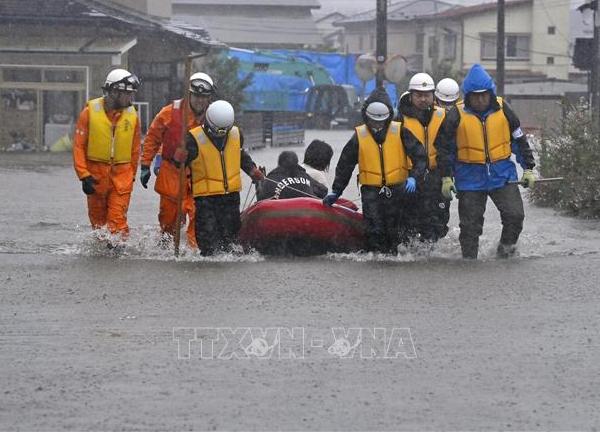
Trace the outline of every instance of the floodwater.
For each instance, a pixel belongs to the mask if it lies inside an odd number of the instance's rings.
[[[456,201],[452,205],[451,230],[430,255],[413,248],[394,258],[369,254],[339,254],[299,259],[233,254],[204,259],[184,248],[181,258],[156,248],[158,195],[136,184],[129,213],[132,236],[119,257],[97,245],[89,230],[84,197],[66,154],[0,154],[0,372],[0,430],[117,429],[255,430],[596,429],[600,423],[600,368],[597,282],[600,278],[600,223],[564,217],[552,210],[526,205],[526,222],[519,246],[520,257],[498,261],[494,255],[500,231],[498,212],[489,202],[479,262],[460,260]],[[306,142],[318,137],[335,146],[335,161],[351,131],[307,131]],[[251,151],[256,162],[273,169],[281,147]],[[345,196],[360,203],[356,185],[349,185]],[[253,197],[246,177],[241,203]]]

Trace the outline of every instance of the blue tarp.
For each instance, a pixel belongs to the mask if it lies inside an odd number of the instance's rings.
[[[355,65],[358,55],[352,54],[327,53],[299,50],[285,50],[274,50],[270,52],[284,56],[299,58],[323,66],[331,76],[336,84],[349,84],[354,86],[358,95],[363,96],[363,91],[362,82],[355,73]],[[392,101],[397,101],[396,86],[391,83],[386,83],[386,89]],[[366,83],[364,97],[368,96],[375,88],[375,79]]]
[[[270,64],[274,63],[297,62],[302,64],[319,66],[326,70],[335,84],[349,84],[354,86],[358,96],[363,96],[363,84],[355,73],[355,64],[357,55],[349,55],[333,53],[326,53],[298,50],[276,50],[265,52],[256,52],[244,50],[230,49],[227,55],[238,59],[245,64],[240,73],[240,78],[244,77],[249,73],[253,73],[253,82],[245,91],[246,101],[243,106],[245,110],[260,111],[304,111],[305,107],[307,92],[313,84],[307,79],[292,75],[281,73],[250,71],[247,64]],[[396,101],[397,97],[395,85],[388,83],[386,89],[392,101]],[[375,79],[366,83],[364,97],[368,96],[375,87]]]
[[[246,88],[244,92],[246,99],[243,105],[244,110],[259,111],[292,111],[301,112],[305,111],[306,99],[308,91],[312,85],[309,80],[293,76],[283,75],[275,75],[270,73],[260,72],[254,72],[252,84]],[[243,78],[246,74],[241,71],[240,78]]]

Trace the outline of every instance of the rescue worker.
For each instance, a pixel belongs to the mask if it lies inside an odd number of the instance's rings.
[[[417,73],[409,81],[408,91],[401,96],[398,106],[398,119],[407,131],[406,141],[415,139],[424,148],[426,156],[426,172],[422,181],[418,185],[417,193],[413,200],[407,223],[414,232],[419,235],[419,240],[434,243],[447,234],[448,228],[450,200],[446,199],[441,193],[441,177],[437,168],[435,142],[442,123],[445,117],[445,110],[434,105],[434,94],[435,86],[433,78],[428,73]]]
[[[302,166],[313,180],[313,188],[315,195],[321,198],[325,197],[328,192],[327,183],[328,185],[327,175],[333,154],[333,148],[327,143],[320,140],[313,140],[307,147],[304,154],[304,158]]]
[[[209,105],[206,111],[204,124],[190,130],[186,136],[187,162],[191,170],[192,192],[195,201],[196,215],[196,239],[202,256],[211,255],[219,251],[229,251],[236,240],[241,225],[240,210],[241,170],[248,174],[254,182],[263,181],[264,176],[247,152],[243,148],[243,137],[239,128],[234,125],[234,111],[232,105],[223,100],[217,100]],[[185,154],[175,154],[178,163],[186,161]]]
[[[514,255],[518,239],[523,227],[524,214],[523,203],[517,184],[507,184],[517,179],[516,165],[510,159],[512,152],[524,170],[521,180],[530,189],[535,185],[535,177],[532,170],[535,164],[531,149],[525,135],[521,129],[519,119],[506,102],[495,94],[496,89],[494,81],[481,65],[475,64],[470,70],[463,83],[464,103],[459,104],[448,112],[442,128],[437,154],[438,166],[442,176],[442,194],[452,200],[452,192],[457,193],[459,204],[460,232],[459,238],[463,257],[469,259],[477,259],[479,238],[482,233],[486,204],[488,195],[500,212],[503,227],[497,251],[498,256],[504,258]]]
[[[362,109],[363,124],[355,128],[355,132],[343,149],[337,165],[335,178],[330,193],[323,199],[323,203],[330,206],[337,201],[346,187],[358,162],[359,168],[359,179],[367,242],[367,251],[371,251],[396,254],[399,243],[405,240],[400,238],[400,226],[403,210],[402,199],[405,194],[413,194],[416,190],[416,179],[420,179],[424,175],[426,158],[424,148],[415,141],[404,141],[405,132],[399,122],[392,121],[393,109],[390,99],[384,89],[378,87],[367,99]],[[413,169],[409,172],[407,155],[413,163]]]
[[[444,78],[438,82],[435,91],[436,104],[440,107],[449,110],[459,102],[460,94],[460,89],[458,83],[454,79],[450,78]]]
[[[151,164],[156,155],[161,157],[160,164],[155,185],[155,190],[160,196],[159,212],[158,218],[163,235],[162,240],[167,241],[173,237],[175,229],[177,214],[177,199],[180,187],[179,170],[172,157],[179,146],[182,136],[183,99],[179,99],[162,108],[151,123],[144,141],[144,145],[141,160],[141,168],[140,181],[145,189],[151,176]],[[214,83],[211,77],[205,73],[199,72],[191,75],[189,82],[189,107],[186,125],[186,131],[203,124],[206,110],[215,94]],[[182,204],[183,224],[186,216],[188,221],[187,234],[187,242],[190,247],[196,248],[195,229],[195,207],[190,183],[186,181],[186,188],[184,192]],[[185,174],[189,176],[189,171]]]
[[[282,199],[304,197],[316,197],[313,187],[316,182],[308,175],[305,169],[298,164],[299,160],[295,152],[291,151],[284,151],[279,155],[278,162],[278,166],[269,173],[264,180],[259,183],[257,194],[257,200],[274,199]]]
[[[87,195],[88,215],[93,229],[99,229],[106,226],[111,233],[120,235],[121,240],[125,240],[129,232],[127,214],[140,152],[140,124],[135,108],[132,106],[134,95],[141,84],[136,76],[124,69],[115,69],[108,73],[102,88],[103,96],[89,101],[80,114],[75,131],[73,143],[73,155],[75,171],[82,184],[83,192]],[[109,242],[108,247],[114,247],[113,243]]]

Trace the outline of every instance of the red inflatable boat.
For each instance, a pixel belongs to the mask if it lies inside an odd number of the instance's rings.
[[[352,202],[341,199],[332,207],[325,207],[320,200],[312,198],[293,198],[277,200],[264,200],[256,203],[241,213],[242,224],[240,232],[240,239],[243,245],[253,247],[261,253],[271,255],[296,255],[303,256],[323,254],[329,252],[348,252],[357,251],[364,248],[364,241],[363,216],[356,208]]]

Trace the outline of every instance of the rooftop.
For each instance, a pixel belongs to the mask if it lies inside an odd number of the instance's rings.
[[[208,5],[231,6],[282,6],[287,7],[292,6],[312,8],[320,8],[321,6],[318,0],[172,0],[172,5]]]
[[[393,3],[388,7],[387,21],[404,21],[411,20],[415,18],[426,17],[438,14],[443,12],[461,7],[451,3],[439,0],[406,0]],[[376,17],[376,9],[373,8],[365,12],[359,13],[339,21],[334,25],[342,26],[346,24],[370,21],[375,21]]]

